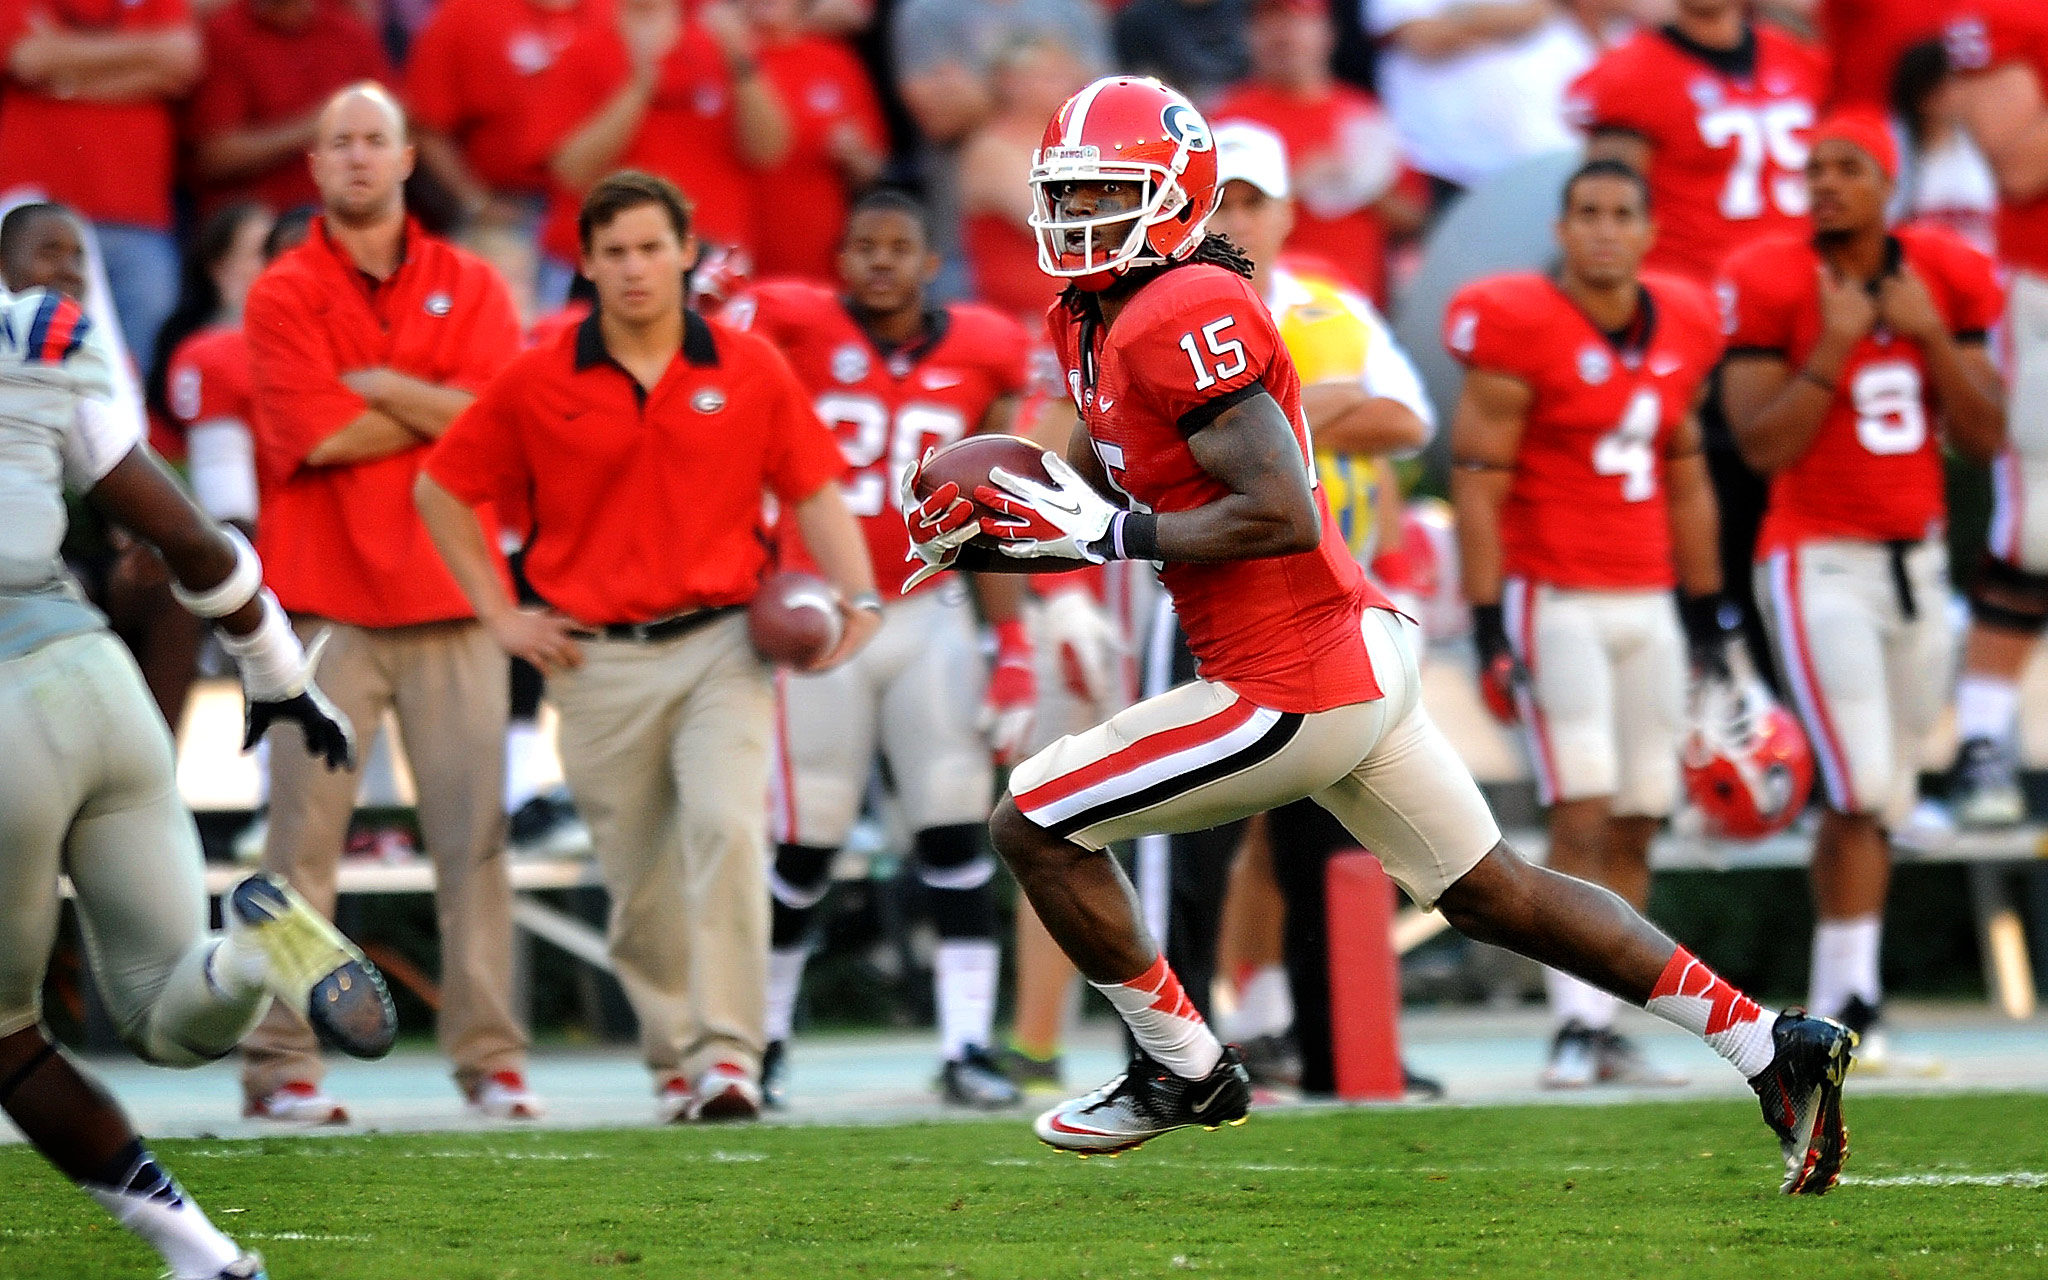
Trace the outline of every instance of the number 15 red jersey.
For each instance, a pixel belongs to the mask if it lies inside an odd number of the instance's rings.
[[[899,508],[898,478],[930,448],[943,447],[979,429],[991,405],[1002,397],[1020,394],[1028,379],[1029,342],[1021,326],[987,308],[954,304],[931,314],[923,344],[889,353],[878,348],[838,296],[829,289],[802,281],[766,282],[732,300],[720,318],[764,335],[784,353],[822,420],[834,433],[849,469],[841,485],[849,507],[862,524],[879,589],[885,600],[895,600],[912,569],[905,520]],[[782,558],[788,568],[811,564],[790,521],[783,521]]]
[[[1672,586],[1674,574],[1664,474],[1670,434],[1684,419],[1722,350],[1716,319],[1707,291],[1677,277],[1647,272],[1641,281],[1650,311],[1647,335],[1637,351],[1620,351],[1548,277],[1520,272],[1477,281],[1456,295],[1446,312],[1445,346],[1469,368],[1514,377],[1532,390],[1501,522],[1505,567],[1508,574],[1559,587],[1602,590],[1654,589]]]
[[[1280,405],[1292,427],[1305,471],[1314,484],[1313,453],[1300,403],[1300,383],[1270,313],[1247,280],[1221,267],[1199,264],[1170,268],[1140,287],[1111,325],[1083,331],[1081,319],[1057,302],[1048,313],[1048,327],[1094,451],[1111,483],[1133,509],[1167,513],[1188,511],[1228,497],[1229,489],[1200,466],[1188,442],[1227,408],[1264,390]],[[1316,549],[1292,555],[1212,563],[1168,562],[1160,571],[1204,680],[1222,684],[1256,705],[1283,712],[1317,712],[1381,697],[1361,633],[1363,609],[1392,607],[1360,571],[1316,489],[1322,537]]]

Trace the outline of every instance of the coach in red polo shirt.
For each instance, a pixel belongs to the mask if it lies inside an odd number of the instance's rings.
[[[758,1112],[769,936],[766,811],[773,698],[769,673],[748,642],[744,609],[769,565],[762,499],[772,494],[840,595],[845,637],[820,668],[842,662],[870,638],[881,618],[864,538],[839,493],[842,455],[782,356],[761,337],[705,319],[685,306],[685,268],[697,253],[682,195],[663,178],[631,171],[602,179],[584,200],[578,221],[582,271],[595,285],[599,304],[588,320],[518,358],[435,446],[417,486],[417,502],[442,554],[499,643],[549,672],[565,772],[611,894],[610,957],[636,1012],[663,1119],[752,1119]],[[518,610],[495,566],[488,529],[472,510],[514,493],[527,495],[532,522],[525,572],[548,609]]]
[[[420,825],[435,866],[441,964],[440,1042],[472,1107],[499,1118],[531,1115],[538,1107],[522,1082],[526,1038],[511,1005],[510,888],[502,852],[504,744],[508,693],[503,658],[436,556],[411,503],[411,488],[426,448],[519,349],[519,327],[507,289],[483,262],[427,235],[406,216],[401,188],[414,163],[403,116],[388,92],[361,84],[334,95],[318,117],[309,166],[323,206],[302,244],[278,257],[252,289],[243,314],[254,379],[254,422],[262,511],[259,544],[273,589],[306,635],[329,631],[321,685],[367,735],[394,709],[416,784]],[[273,751],[266,863],[324,911],[333,908],[336,871],[359,783],[354,771],[326,772],[293,751]],[[318,1089],[322,1068],[306,1022],[278,1008],[248,1041],[243,1082],[251,1115],[290,1120],[334,1120],[345,1113]]]

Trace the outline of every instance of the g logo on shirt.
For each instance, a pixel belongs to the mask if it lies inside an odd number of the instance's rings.
[[[424,302],[424,309],[427,314],[438,318],[447,316],[452,310],[452,299],[448,293],[438,291],[429,295]]]
[[[727,402],[724,393],[716,387],[704,387],[692,395],[690,405],[698,413],[709,414],[718,412],[724,408]]]

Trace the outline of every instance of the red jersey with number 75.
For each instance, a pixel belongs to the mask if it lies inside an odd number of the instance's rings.
[[[1719,328],[1708,292],[1672,275],[1645,273],[1636,326],[1618,339],[1603,333],[1549,277],[1521,272],[1474,282],[1456,295],[1445,313],[1445,345],[1467,368],[1514,377],[1532,390],[1501,521],[1504,567],[1509,575],[1560,587],[1601,590],[1661,589],[1675,582],[1665,478],[1671,432],[1685,419],[1722,350]]]
[[[1140,287],[1109,327],[1086,321],[1058,302],[1048,311],[1048,327],[1096,456],[1111,483],[1132,509],[1164,513],[1186,512],[1227,497],[1231,490],[1201,467],[1188,442],[1227,409],[1263,391],[1277,401],[1291,424],[1305,473],[1314,484],[1313,453],[1300,403],[1300,381],[1269,312],[1248,280],[1220,267],[1197,263],[1168,269]],[[1317,548],[1298,554],[1214,563],[1167,562],[1160,573],[1204,680],[1224,685],[1259,707],[1309,714],[1382,696],[1361,636],[1362,613],[1367,608],[1393,608],[1357,567],[1317,488],[1322,537]]]
[[[831,289],[804,282],[782,281],[761,284],[730,301],[719,318],[765,336],[784,353],[822,421],[833,431],[849,469],[840,484],[849,507],[861,521],[882,598],[894,601],[913,569],[897,480],[930,448],[943,447],[979,429],[992,403],[1022,392],[1028,379],[1029,341],[1020,325],[985,307],[955,304],[929,312],[923,341],[895,351],[880,348]],[[784,567],[812,567],[791,520],[782,523],[781,556]]]
[[[1945,517],[1943,473],[1936,431],[1937,410],[1920,345],[1880,327],[1859,341],[1843,368],[1827,415],[1806,452],[1772,478],[1769,502],[1757,543],[1758,560],[1813,539],[1916,540],[1927,536]],[[1807,240],[1789,235],[1752,244],[1728,260],[1720,288],[1731,355],[1758,354],[1782,358],[1793,371],[1803,367],[1823,331],[1819,301],[1820,256]],[[1919,275],[1958,340],[1982,342],[2004,302],[1992,260],[1951,233],[1935,228],[1901,228],[1894,233],[1895,253]]]
[[[1625,131],[1648,141],[1652,153],[1647,175],[1660,232],[1645,264],[1707,285],[1728,253],[1758,236],[1796,229],[1809,208],[1804,172],[1809,150],[1808,137],[1828,88],[1824,56],[1769,25],[1752,23],[1742,45],[1731,51],[1702,50],[1671,28],[1641,31],[1603,55],[1569,90],[1566,110],[1583,129]]]

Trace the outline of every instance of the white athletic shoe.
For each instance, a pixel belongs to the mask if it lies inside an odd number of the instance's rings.
[[[679,1074],[669,1077],[658,1084],[656,1090],[656,1107],[658,1120],[662,1123],[680,1123],[689,1119],[689,1109],[694,1096],[689,1079]]]
[[[1598,1076],[1598,1040],[1597,1033],[1573,1019],[1560,1027],[1553,1040],[1548,1061],[1539,1078],[1540,1086],[1546,1089],[1583,1089],[1592,1084]]]
[[[361,951],[284,882],[264,873],[243,879],[228,892],[222,908],[227,930],[239,948],[254,946],[266,959],[264,981],[277,999],[306,1016],[316,1034],[329,1045],[355,1058],[376,1059],[388,1053],[396,1037],[396,1012],[380,973]]]
[[[507,1070],[493,1073],[471,1091],[466,1098],[466,1110],[482,1117],[501,1120],[537,1120],[545,1115],[545,1107],[539,1096],[530,1090],[522,1072]]]
[[[350,1118],[346,1108],[337,1100],[311,1082],[287,1082],[267,1095],[245,1101],[244,1117],[307,1125],[339,1125],[348,1123]]]
[[[719,1063],[705,1071],[697,1081],[685,1115],[686,1120],[697,1122],[744,1122],[759,1119],[762,1103],[761,1089],[753,1074],[731,1063]]]

